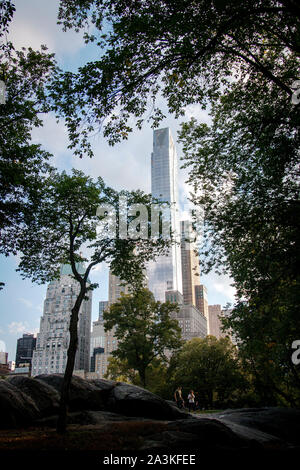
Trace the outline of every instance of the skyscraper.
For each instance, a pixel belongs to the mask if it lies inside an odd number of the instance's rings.
[[[110,305],[118,301],[122,293],[127,294],[129,293],[128,285],[127,287],[120,279],[109,271],[109,286],[108,293],[109,301],[99,301],[99,316],[98,321],[93,322],[93,329],[91,335],[91,372],[95,372],[95,377],[102,378],[106,372],[111,354],[117,347],[118,342],[115,336],[114,337],[115,328],[106,332],[104,328],[103,312],[108,309]]]
[[[170,203],[170,228],[174,236],[180,241],[180,230],[177,203],[178,205],[178,168],[176,148],[169,128],[154,130],[153,141],[153,151],[151,157],[151,187],[152,197],[164,202]],[[153,292],[155,299],[164,302],[165,298],[165,291],[172,290],[182,292],[181,254],[179,244],[172,244],[167,255],[160,256],[154,261],[149,263],[148,274],[149,290]]]
[[[221,316],[222,316],[221,305],[217,304],[215,305],[209,305],[208,308],[208,334],[214,336],[218,339],[219,339],[226,336],[224,332],[223,333],[221,327],[222,329]]]
[[[22,338],[17,339],[16,360],[16,367],[20,367],[21,364],[30,366],[31,365],[33,353],[35,349],[36,345],[36,339],[33,334],[23,334]]]
[[[32,363],[32,375],[35,376],[41,374],[64,373],[67,360],[67,353],[69,342],[69,330],[68,332],[71,311],[80,290],[80,285],[72,276],[71,266],[67,265],[61,266],[60,279],[53,281],[48,285],[43,314],[40,324],[40,330],[37,336],[36,349],[33,354]],[[90,359],[90,336],[91,314],[91,305],[92,295],[90,291],[87,295],[88,300],[83,300],[79,313],[78,330],[78,347],[75,360],[74,370],[79,370],[88,371]],[[82,271],[82,268],[78,264],[77,270]]]
[[[207,292],[207,288],[203,285],[197,285],[196,287],[195,285],[196,306],[199,311],[208,319],[208,307]]]
[[[200,277],[199,260],[199,256],[196,250],[196,245],[194,239],[195,235],[195,231],[193,230],[191,222],[189,220],[185,220],[180,222],[181,232],[181,254],[182,274],[183,296],[184,304],[196,306],[196,291],[195,287],[200,285]]]

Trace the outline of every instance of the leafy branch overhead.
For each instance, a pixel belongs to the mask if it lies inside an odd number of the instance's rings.
[[[56,112],[66,118],[72,146],[77,154],[82,155],[86,151],[92,154],[88,136],[91,132],[102,130],[111,144],[127,138],[132,129],[131,117],[136,118],[135,124],[139,129],[146,120],[156,127],[164,116],[156,100],[162,95],[167,102],[168,110],[178,116],[182,115],[187,105],[197,103],[204,107],[217,100],[224,91],[230,89],[233,81],[246,79],[250,73],[262,78],[281,95],[290,98],[293,92],[292,83],[298,78],[299,62],[299,26],[300,8],[295,0],[242,1],[174,1],[92,0],[83,2],[75,0],[71,2],[60,1],[59,19],[65,28],[84,29],[86,42],[93,42],[99,49],[99,58],[81,67],[77,73],[63,72],[51,86],[51,92]],[[283,66],[287,60],[291,63],[287,73]]]

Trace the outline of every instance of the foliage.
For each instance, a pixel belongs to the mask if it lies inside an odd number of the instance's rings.
[[[145,372],[146,380],[146,388],[153,393],[157,394],[167,399],[170,398],[170,393],[166,393],[167,367],[160,359],[155,358],[146,370]],[[143,386],[138,373],[134,369],[130,368],[126,359],[122,360],[112,356],[109,359],[109,363],[105,377],[106,378],[118,381],[127,382],[139,386]]]
[[[0,253],[7,255],[12,252],[16,254],[16,230],[24,221],[24,213],[34,211],[32,194],[38,195],[41,188],[42,180],[49,168],[47,161],[51,155],[41,148],[41,145],[32,143],[31,133],[33,129],[42,125],[41,114],[49,110],[45,89],[45,84],[54,73],[56,68],[53,54],[48,54],[46,46],[41,46],[41,51],[35,51],[30,48],[17,51],[11,42],[6,41],[8,29],[14,10],[13,4],[8,0],[0,3],[1,22],[0,27],[0,80],[6,85],[5,104],[0,104],[0,245]]]
[[[140,286],[143,280],[146,263],[156,255],[162,253],[168,243],[162,239],[120,238],[113,234],[98,229],[101,221],[107,218],[103,215],[98,215],[98,206],[115,208],[118,213],[118,222],[123,215],[127,224],[134,216],[128,216],[126,208],[119,207],[119,193],[106,186],[101,177],[96,181],[79,171],[73,170],[72,175],[68,175],[64,172],[60,174],[53,170],[44,184],[42,196],[34,213],[26,215],[26,222],[17,237],[18,245],[21,255],[18,269],[23,277],[29,277],[34,281],[42,283],[58,277],[61,264],[67,264],[71,265],[73,275],[80,285],[80,291],[71,312],[70,325],[70,341],[68,351],[68,356],[61,398],[61,409],[58,425],[58,431],[64,432],[66,428],[66,414],[70,383],[73,371],[78,339],[77,325],[80,306],[89,291],[95,288],[98,284],[91,284],[88,277],[93,267],[105,261],[110,264],[111,271],[125,281],[134,286]],[[122,195],[127,196],[128,204],[137,203],[150,204],[151,198],[139,191],[129,192],[123,191]],[[86,262],[86,268],[80,273],[79,266]]]
[[[116,350],[112,352],[112,355],[122,361],[126,360],[128,367],[137,371],[143,386],[147,386],[147,377],[146,372],[151,365],[157,364],[157,360],[167,362],[167,357],[166,352],[178,349],[181,345],[181,331],[176,320],[171,318],[170,314],[178,309],[176,304],[156,302],[152,293],[144,288],[136,290],[132,295],[122,295],[119,301],[113,304],[108,311],[104,313],[105,327],[106,331],[115,328],[114,334],[118,341],[118,346]]]
[[[223,321],[226,326],[232,328],[239,336],[239,357],[241,358],[243,370],[247,373],[251,387],[258,396],[261,405],[268,406],[275,405],[299,407],[300,403],[299,387],[300,383],[299,369],[293,363],[291,359],[293,351],[291,345],[299,333],[299,315],[298,292],[299,288],[296,283],[292,286],[281,280],[275,291],[278,297],[271,291],[266,291],[263,297],[261,293],[249,302],[239,302],[234,309]]]
[[[139,129],[145,120],[156,126],[164,116],[156,99],[161,95],[166,99],[169,111],[174,112],[177,117],[183,114],[185,107],[193,103],[198,103],[205,107],[208,103],[216,101],[223,91],[230,88],[232,81],[251,73],[276,86],[279,91],[288,97],[292,96],[292,82],[298,78],[299,26],[300,9],[295,0],[269,0],[223,1],[185,0],[175,1],[157,0],[138,2],[131,0],[88,0],[84,2],[74,0],[70,2],[61,1],[59,19],[65,28],[85,29],[85,38],[98,46],[102,54],[100,58],[81,67],[77,73],[63,73],[51,88],[57,113],[68,117],[68,127],[72,145],[80,155],[86,150],[91,151],[88,139],[89,133],[102,127],[111,144],[127,137],[132,128],[131,117],[136,117],[136,125]],[[281,65],[287,58],[294,63],[292,74],[282,74]],[[86,129],[81,133],[82,121]]]
[[[215,402],[223,404],[235,392],[246,387],[246,381],[242,374],[239,361],[237,355],[237,351],[228,338],[222,338],[218,340],[212,336],[208,336],[203,339],[199,338],[195,338],[185,343],[180,351],[172,357],[168,373],[174,389],[180,385],[186,395],[190,389],[193,389],[200,402],[200,407],[213,406]]]

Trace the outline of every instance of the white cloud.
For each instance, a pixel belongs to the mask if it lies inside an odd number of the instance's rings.
[[[55,52],[60,59],[63,54],[73,54],[85,46],[82,38],[82,34],[78,34],[73,31],[63,32],[61,26],[57,24],[57,19],[59,0],[44,1],[38,0],[15,0],[16,11],[14,15],[10,30],[10,39],[13,40],[15,46],[18,50],[22,47],[31,47],[35,49],[39,49],[41,44],[45,44],[51,52]]]
[[[225,278],[221,280],[219,281],[221,282],[216,282],[212,284],[212,288],[216,290],[218,292],[224,295],[229,301],[234,302],[235,298],[236,290],[233,286],[231,286],[229,282],[233,282]]]
[[[9,333],[12,334],[21,334],[26,332],[27,330],[28,332],[28,323],[26,322],[11,322],[8,326]]]
[[[28,308],[33,308],[33,304],[30,300],[23,298],[19,298],[18,300]]]
[[[0,352],[7,352],[6,349],[6,345],[4,341],[0,340]]]
[[[202,123],[211,124],[211,118],[208,113],[207,110],[203,110],[200,105],[195,103],[195,104],[188,105],[185,109],[185,116],[189,121],[192,117],[193,118],[197,119],[197,121]]]

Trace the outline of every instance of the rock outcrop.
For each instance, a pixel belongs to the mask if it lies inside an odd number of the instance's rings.
[[[6,380],[0,380],[0,428],[5,429],[13,428],[21,426],[28,426],[41,416],[38,408],[34,401],[26,394],[24,393],[18,388]]]
[[[211,449],[234,452],[245,449],[250,452],[260,450],[288,452],[300,449],[300,410],[281,408],[264,408],[231,410],[204,416],[187,413],[178,409],[172,402],[166,401],[150,392],[139,387],[120,382],[105,380],[94,380],[90,381],[74,376],[71,385],[68,424],[75,427],[77,431],[91,428],[101,435],[105,435],[113,429],[133,430],[140,426],[145,430],[138,438],[138,450],[142,452],[154,451],[159,452],[178,451],[182,449],[207,451]],[[60,392],[63,377],[60,373],[32,378],[14,376],[0,381],[0,425],[2,429],[32,426],[47,429],[56,426]]]

